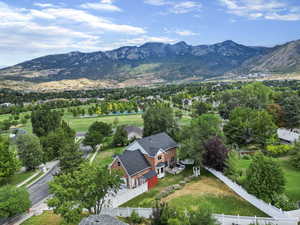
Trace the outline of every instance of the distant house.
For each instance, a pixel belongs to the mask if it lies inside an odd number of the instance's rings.
[[[296,132],[288,130],[284,128],[279,128],[278,130],[277,128],[277,133],[278,137],[282,142],[287,143],[293,143],[299,140],[300,140],[300,134]]]
[[[81,141],[85,138],[86,132],[77,132],[75,136],[75,140],[77,141]]]
[[[19,136],[22,135],[27,134],[27,131],[23,129],[19,128],[15,128],[11,129],[11,135],[10,133],[9,137],[14,140]]]
[[[125,130],[127,134],[128,140],[139,139],[143,137],[143,129],[140,128],[135,126],[125,126],[124,129]]]
[[[138,186],[147,182],[148,184],[148,189],[154,187],[158,181],[158,178],[162,178],[165,176],[165,172],[167,168],[172,168],[176,163],[176,153],[177,143],[169,136],[165,133],[160,133],[155,135],[154,135],[137,140],[130,144],[121,155],[117,155],[110,166],[111,169],[119,170],[123,172],[123,179],[125,183],[128,188],[134,188]]]
[[[114,217],[107,215],[90,215],[89,217],[82,219],[82,221],[78,224],[81,225],[127,225],[129,224],[120,221]]]

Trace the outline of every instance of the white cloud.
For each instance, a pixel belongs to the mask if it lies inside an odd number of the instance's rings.
[[[146,0],[144,1],[147,5],[148,4],[156,6],[159,6],[171,4],[171,2],[164,0]]]
[[[99,3],[86,3],[79,5],[83,8],[88,9],[92,9],[102,11],[106,11],[119,12],[123,11],[120,8],[112,4],[112,1],[106,0],[104,0]]]
[[[56,7],[56,6],[50,3],[34,3],[34,7],[35,6],[43,8]]]
[[[114,23],[107,19],[101,17],[95,16],[87,12],[81,10],[65,8],[53,9],[55,8],[49,8],[51,9],[46,9],[42,11],[46,13],[57,18],[66,19],[64,20],[72,21],[76,23],[86,25],[94,29],[100,29],[103,31],[109,31],[130,34],[132,35],[143,34],[147,32],[142,28],[128,25],[118,24]]]
[[[300,14],[298,10],[297,12],[298,7],[292,6],[286,2],[275,0],[219,0],[223,6],[224,5],[227,8],[227,12],[237,16],[246,17],[250,19],[256,19],[261,18],[271,20],[280,20],[293,21],[300,20]]]
[[[193,36],[198,35],[198,34],[189,30],[176,30],[175,33],[181,36]]]
[[[148,4],[155,6],[169,6],[168,13],[181,14],[190,13],[188,12],[198,11],[202,8],[202,4],[198,2],[193,1],[189,1],[175,2],[163,0],[146,0],[144,1],[147,5]]]
[[[191,1],[184,1],[186,2],[181,2],[173,5],[173,7],[169,10],[172,12],[176,14],[181,14],[188,13],[194,11],[199,11],[202,7],[201,3],[199,3]]]

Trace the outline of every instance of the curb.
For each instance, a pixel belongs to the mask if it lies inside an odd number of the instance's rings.
[[[50,169],[45,173],[37,179],[35,180],[31,183],[27,185],[26,184],[26,188],[29,188],[39,181],[47,175],[54,170],[59,163],[58,161],[54,166],[53,165],[51,169]]]
[[[27,183],[27,182],[31,180],[39,175],[40,171],[39,171],[35,173],[24,181],[20,183],[17,185],[16,186],[16,187],[20,187]]]

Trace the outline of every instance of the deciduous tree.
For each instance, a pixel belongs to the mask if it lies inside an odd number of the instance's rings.
[[[25,188],[18,188],[14,186],[2,186],[4,187],[0,187],[0,218],[7,218],[15,216],[15,215],[23,213],[30,208],[31,204],[31,202],[29,198],[29,194]]]
[[[120,186],[121,180],[119,176],[115,173],[110,171],[105,168],[95,167],[88,164],[82,164],[79,169],[70,173],[66,173],[55,177],[53,181],[50,182],[50,193],[53,194],[53,198],[48,201],[48,205],[53,208],[54,212],[61,215],[67,223],[78,223],[82,212],[85,208],[92,214],[99,214],[105,203],[104,197],[109,193],[116,193]]]
[[[12,149],[9,146],[9,142],[0,136],[0,184],[3,183],[5,183],[11,176],[15,174],[15,173],[18,169],[20,164],[16,156],[16,152]]]
[[[43,159],[43,153],[39,138],[37,136],[29,134],[23,134],[18,137],[16,142],[18,150],[19,156],[23,164],[27,169],[28,170],[33,170],[35,169],[42,163]]]

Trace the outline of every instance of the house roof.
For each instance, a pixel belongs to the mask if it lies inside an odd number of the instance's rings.
[[[151,167],[149,163],[145,158],[143,154],[138,150],[133,151],[129,151],[125,150],[122,155],[118,155],[118,157],[129,175],[131,176],[139,172]]]
[[[300,134],[295,132],[293,132],[283,128],[279,128],[278,130],[277,128],[277,134],[279,139],[289,142],[291,142],[291,143],[296,141],[299,140],[300,136]]]
[[[107,215],[92,215],[88,217],[83,219],[79,224],[80,225],[129,225],[126,223],[122,222],[115,218],[111,216]]]
[[[137,141],[144,150],[152,157],[154,157],[157,153],[161,149],[165,151],[169,149],[177,147],[177,143],[168,135],[164,132],[143,138]]]
[[[76,135],[76,137],[85,137],[86,133],[87,132],[77,132]]]
[[[153,177],[157,175],[155,171],[153,170],[151,170],[143,176],[146,180],[151,179]]]
[[[156,167],[165,167],[166,164],[163,162],[161,162],[157,164]]]
[[[124,129],[127,133],[127,134],[132,133],[136,133],[140,135],[141,136],[143,136],[143,129],[140,128],[135,126],[125,126]]]

